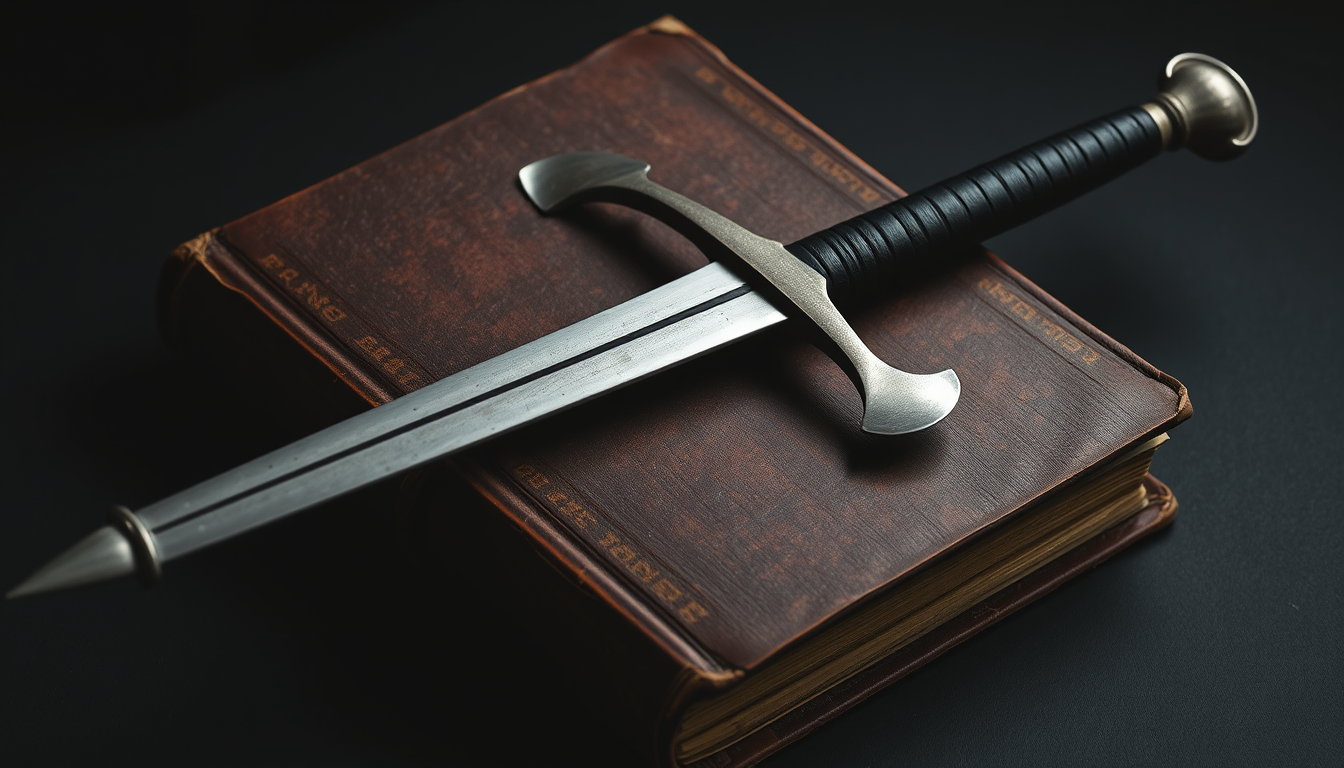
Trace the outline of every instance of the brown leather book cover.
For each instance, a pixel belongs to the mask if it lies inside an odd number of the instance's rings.
[[[701,698],[732,687],[923,570],[1018,518],[1100,466],[1174,426],[1191,412],[1184,388],[1088,324],[996,258],[987,253],[850,318],[877,355],[913,372],[956,369],[963,383],[961,403],[937,428],[892,440],[859,432],[859,398],[845,375],[816,349],[783,332],[739,344],[457,457],[452,464],[494,508],[496,545],[546,563],[547,579],[584,596],[596,619],[575,622],[574,637],[621,636],[626,689],[611,695],[653,745],[644,757],[673,764],[679,716]],[[786,243],[902,195],[900,190],[730,63],[718,50],[674,20],[664,19],[601,48],[590,56],[293,196],[213,231],[180,248],[165,270],[162,314],[170,337],[216,349],[230,344],[279,383],[306,371],[316,393],[377,405],[624,301],[705,263],[693,246],[650,217],[611,205],[588,205],[554,218],[540,215],[519,191],[515,175],[524,164],[559,152],[600,150],[632,155],[652,164],[652,177],[763,235]],[[1171,519],[1176,506],[1169,492],[1150,477],[1145,509],[863,671],[696,764],[749,765],[980,629]],[[494,585],[518,576],[482,559],[483,546],[440,550]],[[444,533],[468,523],[439,516]]]

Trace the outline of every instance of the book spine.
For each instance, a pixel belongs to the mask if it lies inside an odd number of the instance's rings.
[[[561,643],[590,676],[582,699],[595,717],[617,731],[609,736],[644,755],[667,752],[669,713],[684,701],[739,678],[740,671],[728,670],[681,635],[537,505],[496,472],[485,469],[468,454],[412,473],[389,498],[412,556],[417,548],[428,551],[422,569],[429,578],[446,562],[454,582],[467,579],[482,600],[528,613],[530,625],[545,627],[545,643]],[[159,306],[161,330],[176,352],[201,354],[244,387],[266,386],[277,411],[315,427],[368,408],[378,390],[356,385],[366,379],[339,375],[341,362],[358,370],[358,361],[327,358],[334,346],[306,337],[304,315],[289,308],[234,254],[205,235],[178,248],[162,267]],[[410,515],[432,518],[406,522]],[[478,496],[465,503],[460,493]]]
[[[272,325],[292,338],[312,359],[320,361],[346,386],[372,407],[390,401],[395,395],[351,353],[348,348],[324,328],[311,322],[293,301],[283,295],[264,277],[257,274],[246,259],[232,249],[211,230],[176,248],[161,270],[159,312],[161,330],[172,346],[179,346],[184,329],[183,314],[192,310],[184,305],[184,299],[207,273],[217,287],[231,292],[251,303]]]

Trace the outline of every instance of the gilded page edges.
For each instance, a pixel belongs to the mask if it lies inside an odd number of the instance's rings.
[[[648,32],[675,35],[699,37],[690,27],[672,15],[664,15],[639,30]]]
[[[213,231],[207,231],[180,245],[172,252],[171,257],[183,262],[194,260],[204,262],[206,258],[206,248],[213,238]]]
[[[206,262],[206,250],[213,236],[213,230],[204,233],[176,247],[160,267],[156,299],[157,322],[160,334],[171,346],[176,346],[179,328],[178,315],[180,288],[194,267],[204,267]]]

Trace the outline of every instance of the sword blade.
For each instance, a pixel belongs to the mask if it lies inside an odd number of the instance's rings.
[[[784,320],[782,314],[724,267],[713,263],[674,282],[334,426],[140,511],[137,515],[155,537],[161,561],[170,560],[403,471],[428,463],[705,353]]]
[[[782,322],[786,316],[721,264],[712,263],[652,291],[337,424],[135,512],[157,563],[169,561],[401,472],[420,466],[686,361]],[[13,597],[133,573],[135,565],[124,541],[102,529],[9,593]]]

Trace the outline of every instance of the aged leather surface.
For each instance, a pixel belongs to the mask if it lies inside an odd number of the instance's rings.
[[[1085,472],[1097,462],[1173,425],[1190,413],[1184,389],[1078,318],[1001,262],[987,253],[950,263],[949,270],[851,316],[872,349],[896,366],[923,373],[954,367],[963,382],[962,402],[945,422],[923,433],[890,440],[858,432],[859,400],[847,378],[817,350],[784,332],[742,344],[512,435],[462,459],[477,483],[533,537],[683,664],[720,683],[763,663],[781,648]],[[216,231],[196,252],[218,279],[243,293],[372,404],[388,400],[623,301],[703,263],[705,258],[659,222],[620,208],[598,204],[552,218],[539,216],[517,188],[516,171],[528,162],[562,151],[613,150],[649,161],[655,178],[764,235],[788,242],[897,197],[902,192],[739,71],[700,38],[666,26],[629,35],[567,69],[494,100],[450,123]]]
[[[1145,507],[1127,520],[1070,551],[1047,566],[994,594],[987,599],[861,673],[847,680],[776,721],[711,757],[693,764],[693,768],[745,768],[760,761],[819,726],[839,716],[872,695],[912,673],[962,642],[1057,588],[1065,582],[1095,567],[1139,539],[1169,524],[1177,512],[1177,502],[1169,487],[1150,475],[1145,481],[1149,500]]]

